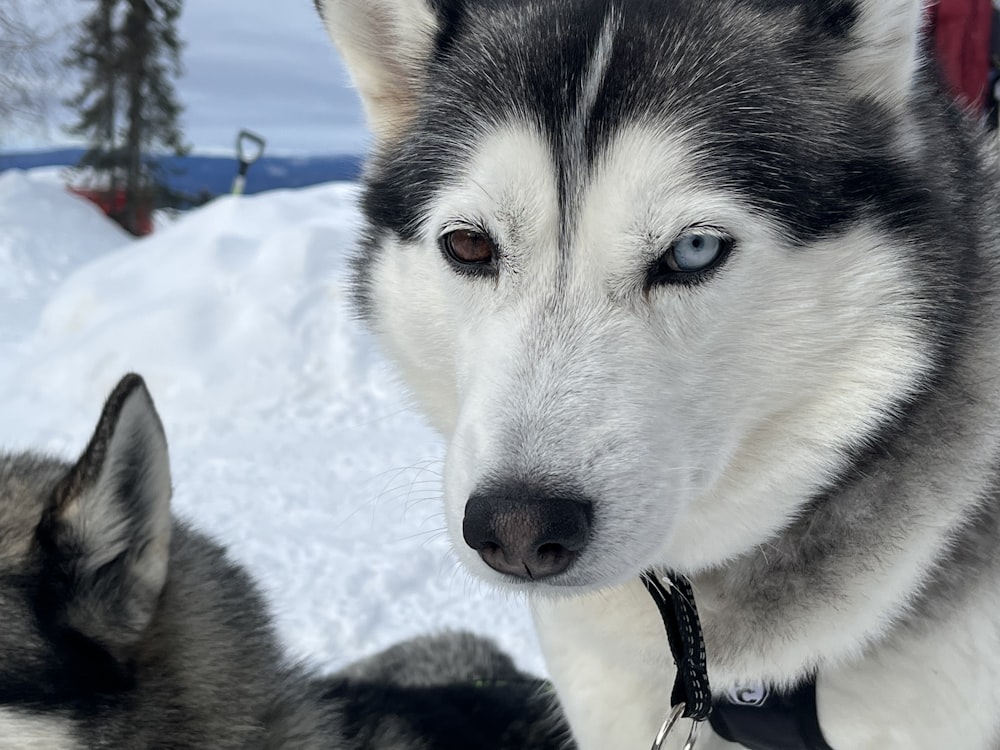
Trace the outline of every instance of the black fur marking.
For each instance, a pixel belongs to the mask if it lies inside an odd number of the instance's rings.
[[[777,17],[782,16],[791,17],[796,13],[802,13],[805,21],[804,26],[807,32],[818,32],[840,39],[846,40],[859,19],[858,0],[749,0],[750,4],[755,5],[762,11]]]
[[[359,239],[359,251],[351,258],[351,277],[353,281],[351,287],[352,308],[360,319],[368,318],[373,311],[371,265],[366,259],[376,256],[379,249],[387,239],[385,231],[379,232],[372,227]]]
[[[925,218],[931,200],[911,167],[897,160],[888,134],[896,127],[895,114],[866,100],[847,100],[834,86],[832,73],[857,18],[856,3],[834,0],[820,5],[781,0],[745,0],[733,6],[773,17],[774,26],[797,25],[786,35],[753,47],[715,3],[663,3],[658,0],[584,0],[523,6],[508,2],[438,0],[433,7],[443,21],[420,110],[408,132],[375,156],[361,207],[373,226],[388,228],[405,241],[417,240],[421,218],[435,193],[463,169],[482,132],[480,125],[518,120],[536,124],[547,138],[556,164],[565,241],[572,242],[574,186],[586,182],[588,170],[623,124],[648,116],[689,128],[706,184],[732,191],[782,224],[790,235],[803,243],[838,234],[864,214],[896,217],[895,228],[908,232],[914,217]],[[620,26],[606,77],[598,91],[581,144],[571,128],[581,89],[606,17],[615,9]],[[788,95],[794,90],[810,90],[808,102]],[[702,47],[690,41],[701,38],[713,41]]]
[[[857,23],[859,15],[857,3],[846,0],[830,3],[829,8],[824,8],[818,19],[818,26],[831,35],[838,38],[846,39]]]
[[[326,700],[344,701],[345,707],[343,714],[345,735],[360,747],[369,747],[386,723],[398,724],[401,731],[423,738],[434,750],[468,750],[472,748],[545,748],[554,747],[550,719],[550,701],[542,694],[548,687],[544,681],[529,679],[489,680],[448,685],[418,686],[399,686],[377,682],[352,681],[334,682],[324,696]],[[372,716],[386,717],[379,725],[373,724]]]
[[[437,17],[439,32],[436,39],[436,47],[438,54],[446,54],[451,41],[461,36],[462,23],[465,17],[465,2],[456,2],[452,0],[429,0],[428,4]]]

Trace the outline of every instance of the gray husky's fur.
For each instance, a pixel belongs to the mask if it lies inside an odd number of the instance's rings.
[[[836,750],[1000,749],[1000,288],[996,157],[947,93],[923,48],[921,0],[318,0],[320,11],[356,82],[376,138],[362,202],[367,223],[355,275],[360,308],[448,444],[443,494],[456,551],[470,570],[499,585],[529,592],[546,657],[576,737],[585,750],[646,750],[663,717],[673,669],[657,615],[638,580],[645,568],[670,569],[691,577],[703,618],[711,683],[722,694],[750,681],[785,688],[816,674],[820,725]],[[706,734],[698,748],[722,746]]]
[[[171,484],[165,436],[148,392],[139,376],[129,375],[111,394],[89,445],[75,466],[31,453],[0,455],[0,750],[208,750],[457,750],[472,747],[512,750],[562,748],[565,733],[542,682],[520,672],[492,643],[465,633],[409,641],[325,679],[315,678],[286,660],[276,640],[264,605],[247,573],[228,560],[223,549],[170,515]]]

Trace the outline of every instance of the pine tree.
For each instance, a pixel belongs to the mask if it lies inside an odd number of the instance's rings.
[[[93,12],[82,22],[80,34],[64,63],[81,69],[83,73],[82,89],[65,103],[79,114],[77,123],[66,130],[71,134],[84,137],[88,143],[88,148],[81,160],[79,167],[89,167],[103,177],[110,193],[114,193],[120,182],[118,166],[118,90],[120,85],[118,40],[115,28],[115,16],[120,4],[119,0],[98,0]]]
[[[180,52],[182,46],[175,29],[184,0],[96,0],[93,12],[83,23],[80,37],[72,49],[67,62],[84,70],[82,90],[68,103],[79,111],[79,119],[69,132],[87,138],[89,147],[80,164],[96,171],[111,191],[124,190],[125,208],[117,219],[126,229],[138,234],[141,212],[151,208],[159,176],[151,152],[162,148],[179,155],[185,152],[179,121],[182,108],[178,101],[173,81],[181,72]]]

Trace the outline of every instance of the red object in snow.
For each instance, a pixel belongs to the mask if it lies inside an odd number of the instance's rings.
[[[934,52],[944,75],[944,79],[957,99],[963,106],[977,114],[983,113],[989,74],[989,56],[992,15],[992,0],[935,0],[928,8],[928,25],[933,43]]]
[[[120,223],[125,211],[126,195],[124,190],[111,191],[107,190],[69,187],[69,191],[94,203],[110,218]],[[137,209],[137,236],[144,236],[152,233],[153,227],[150,207],[146,205],[140,205]]]

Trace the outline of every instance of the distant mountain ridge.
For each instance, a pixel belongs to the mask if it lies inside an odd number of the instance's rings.
[[[282,188],[295,188],[336,181],[356,181],[361,175],[362,159],[360,155],[306,156],[265,156],[250,168],[245,193],[255,193]],[[164,169],[167,184],[171,189],[192,196],[206,192],[217,195],[229,192],[237,169],[236,157],[211,156],[195,154],[181,157],[164,157],[158,161]],[[0,153],[0,172],[10,169],[27,169],[50,166],[72,166],[78,163],[84,149],[70,148],[39,152]]]

